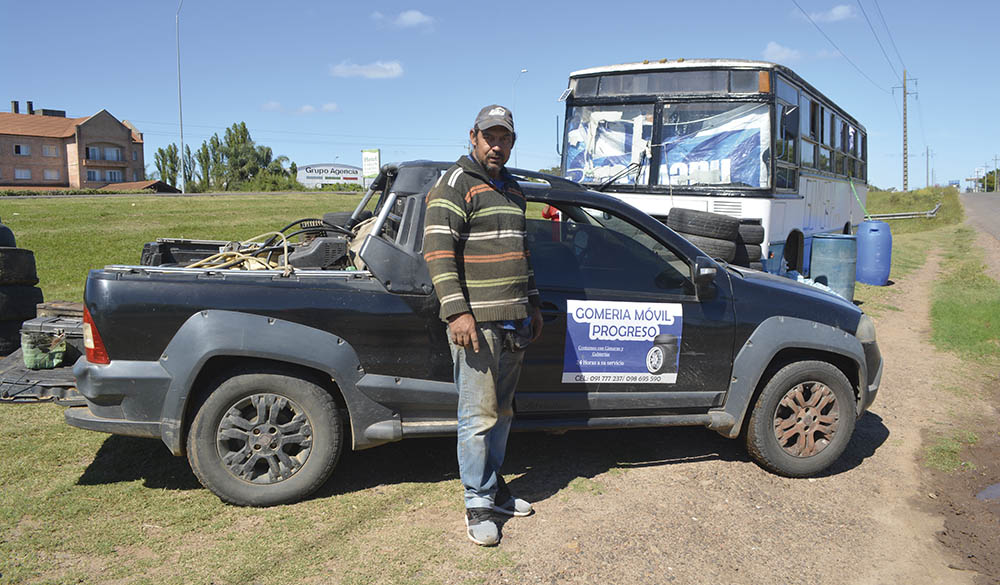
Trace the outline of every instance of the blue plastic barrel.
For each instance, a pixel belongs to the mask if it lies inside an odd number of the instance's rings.
[[[871,285],[883,286],[888,283],[891,265],[892,238],[889,224],[882,221],[869,221],[861,222],[857,232],[857,242],[858,252],[856,272],[856,281]]]
[[[855,276],[857,257],[857,241],[855,236],[842,234],[818,234],[813,236],[812,241],[810,261],[810,278],[814,281],[829,287],[836,293],[849,301],[853,301],[855,285]]]

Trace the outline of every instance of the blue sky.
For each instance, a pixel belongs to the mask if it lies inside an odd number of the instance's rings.
[[[991,106],[999,100],[1000,72],[985,70],[995,60],[1000,2],[957,0],[946,4],[888,0],[796,0],[852,62],[844,58],[801,13],[792,0],[632,3],[459,2],[264,2],[253,0],[185,0],[179,16],[185,141],[194,150],[204,139],[237,121],[245,121],[255,140],[303,165],[333,161],[360,166],[362,148],[381,148],[383,162],[420,158],[452,160],[464,152],[468,129],[479,107],[496,101],[515,110],[518,166],[535,169],[557,165],[555,121],[565,106],[557,100],[573,70],[645,59],[721,57],[773,60],[790,67],[866,125],[869,135],[870,182],[881,187],[902,187],[901,90],[902,63],[916,83],[909,104],[910,188],[925,185],[925,147],[930,147],[935,178],[940,183],[969,177],[1000,153],[998,118]],[[179,141],[175,31],[176,1],[54,1],[40,5],[4,0],[0,44],[6,57],[0,84],[4,110],[13,98],[84,117],[105,108],[120,119],[130,119],[144,133],[150,170],[156,148]],[[884,56],[865,18],[866,12],[889,57]]]

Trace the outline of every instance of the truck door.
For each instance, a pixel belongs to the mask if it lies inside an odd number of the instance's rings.
[[[699,409],[720,405],[729,381],[733,348],[734,318],[728,282],[723,274],[711,298],[698,299],[690,279],[692,260],[665,243],[678,236],[667,231],[651,233],[613,212],[561,205],[563,221],[528,220],[531,260],[540,294],[545,324],[542,337],[529,347],[514,404],[519,415],[594,411]]]

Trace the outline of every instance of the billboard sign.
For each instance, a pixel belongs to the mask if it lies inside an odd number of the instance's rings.
[[[296,178],[300,183],[309,188],[317,188],[323,185],[342,184],[360,184],[362,177],[362,169],[356,166],[337,164],[314,164],[299,167]]]
[[[366,184],[369,183],[377,177],[381,166],[380,157],[380,149],[364,149],[362,152],[362,162],[363,174]]]

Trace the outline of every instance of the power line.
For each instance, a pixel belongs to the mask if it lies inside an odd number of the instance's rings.
[[[856,0],[872,33],[881,51],[894,74],[901,83],[901,79],[895,68],[887,54],[866,12],[861,0]]]
[[[903,69],[907,69],[902,59],[897,48],[890,30],[886,23],[879,4],[878,0],[873,0],[878,12],[883,25],[886,31],[890,41],[899,60],[903,68]]]
[[[870,77],[857,65],[850,59],[819,26],[799,4],[796,0],[792,0],[793,4],[798,8],[807,19],[827,40],[840,54],[846,60],[864,77],[878,89],[883,92],[891,95],[891,92],[882,87]]]

